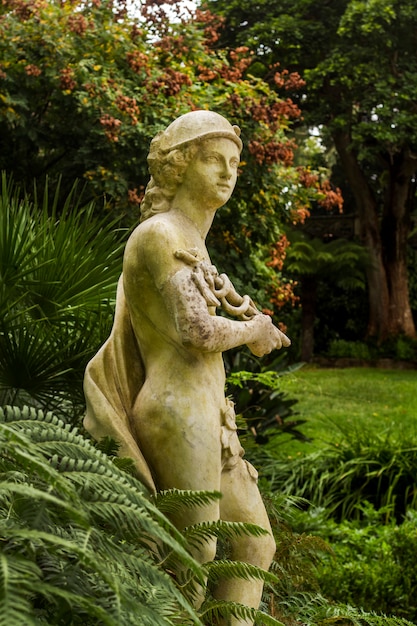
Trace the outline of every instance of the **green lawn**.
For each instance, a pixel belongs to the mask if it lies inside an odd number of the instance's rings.
[[[370,429],[382,432],[398,432],[399,436],[417,440],[417,370],[391,370],[368,368],[331,369],[306,366],[293,373],[285,376],[281,380],[281,388],[299,401],[294,408],[299,412],[298,418],[308,420],[301,428],[302,432],[314,440],[310,443],[295,442],[283,437],[276,441],[280,447],[280,452],[288,455],[308,453],[316,449],[324,442],[337,441],[341,436],[341,430]]]

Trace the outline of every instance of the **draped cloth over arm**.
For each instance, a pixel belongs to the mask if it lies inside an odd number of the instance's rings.
[[[153,492],[157,491],[150,470],[132,434],[131,425],[133,421],[132,408],[145,379],[145,373],[142,359],[132,327],[123,289],[123,275],[118,282],[115,317],[113,327],[109,338],[89,363],[86,369],[84,387],[87,409],[84,421],[84,426],[94,439],[98,440],[106,436],[112,437],[119,445],[118,455],[129,457],[133,460],[137,476],[141,482]]]

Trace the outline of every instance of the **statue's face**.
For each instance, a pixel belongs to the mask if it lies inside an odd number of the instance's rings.
[[[188,166],[181,184],[182,192],[186,192],[190,200],[198,202],[203,208],[218,209],[228,201],[235,187],[240,159],[239,149],[232,140],[225,138],[210,138],[202,142],[194,158]]]

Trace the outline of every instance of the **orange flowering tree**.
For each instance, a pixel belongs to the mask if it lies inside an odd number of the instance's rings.
[[[211,240],[215,261],[233,277],[239,287],[248,284],[248,276],[254,277],[250,288],[262,306],[273,310],[277,303],[292,297],[290,286],[283,288],[276,283],[280,267],[276,262],[283,223],[303,220],[315,203],[340,206],[341,199],[338,191],[333,191],[319,173],[294,165],[295,144],[290,125],[302,115],[299,108],[285,93],[303,84],[300,75],[271,67],[278,90],[249,72],[252,60],[247,48],[223,49],[218,47],[220,20],[207,11],[186,12],[178,2],[141,2],[139,14],[131,15],[124,0],[1,0],[0,8],[0,169],[12,173],[15,179],[30,188],[34,178],[41,189],[47,176],[51,184],[60,177],[63,195],[71,188],[75,179],[84,179],[89,198],[102,198],[106,210],[123,214],[130,224],[137,220],[139,202],[148,178],[146,159],[151,138],[180,114],[196,108],[211,108],[241,127],[245,148],[242,155],[241,174],[233,199],[216,219]],[[171,3],[169,14],[163,7]]]

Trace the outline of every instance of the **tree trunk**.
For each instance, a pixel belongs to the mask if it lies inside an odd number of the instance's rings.
[[[302,310],[301,329],[301,360],[308,362],[312,359],[314,351],[314,327],[316,312],[317,288],[317,278],[313,275],[303,275],[300,280],[301,292],[300,296]]]
[[[381,226],[381,233],[389,296],[389,335],[405,334],[410,337],[416,337],[416,331],[409,301],[407,266],[407,242],[410,230],[410,206],[413,200],[414,187],[412,181],[412,177],[416,170],[417,160],[413,155],[400,153],[391,160],[389,167],[389,182],[386,189],[384,210]]]
[[[367,336],[375,337],[382,341],[389,336],[391,327],[390,320],[389,293],[387,277],[384,264],[382,244],[379,226],[379,221],[376,202],[368,183],[359,165],[355,152],[352,148],[349,133],[340,131],[333,135],[333,139],[348,181],[354,196],[358,212],[360,227],[360,237],[369,254],[369,263],[367,269],[367,273],[369,308],[369,315]]]
[[[339,132],[334,134],[334,141],[357,205],[360,224],[361,238],[370,255],[370,261],[367,273],[369,296],[369,312],[368,335],[376,337],[380,342],[390,336],[404,334],[410,337],[416,337],[416,331],[412,316],[409,298],[407,264],[407,243],[410,227],[410,213],[412,178],[417,170],[417,160],[414,155],[401,153],[392,157],[388,165],[389,181],[386,190],[383,215],[380,228],[376,200],[360,167],[348,133]]]

